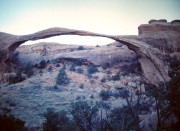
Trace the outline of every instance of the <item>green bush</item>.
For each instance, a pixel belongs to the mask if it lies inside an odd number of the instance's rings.
[[[56,64],[56,67],[60,67],[60,64]]]
[[[53,68],[51,65],[48,69],[49,72],[52,72]]]
[[[83,69],[79,68],[77,69],[77,73],[83,74],[81,73],[83,73]]]
[[[43,60],[39,63],[39,67],[38,65],[39,69],[42,69],[46,67],[46,62],[47,61]]]
[[[70,80],[67,76],[66,71],[65,73],[65,69],[63,66],[60,70],[56,79],[56,84],[59,85],[65,85],[69,84]]]
[[[105,91],[107,90],[101,90],[100,94],[99,94],[102,100],[108,100],[110,97],[110,91],[109,90]]]
[[[116,75],[112,76],[112,80],[116,81],[119,80],[120,80],[120,73],[118,73],[120,72],[116,73]]]
[[[27,74],[27,77],[31,77],[34,73],[33,69],[33,65],[29,63],[30,64],[27,64],[24,68],[24,73]],[[35,66],[34,65],[34,67],[35,67]]]
[[[43,131],[66,131],[75,130],[76,127],[74,122],[70,120],[67,116],[67,113],[64,111],[56,112],[52,109],[47,109],[47,111],[44,115],[45,119],[45,122],[43,124]]]
[[[88,74],[94,74],[94,73],[98,72],[98,68],[94,65],[90,64],[92,65],[89,65],[88,70]]]
[[[72,115],[75,122],[76,120],[76,123],[80,128],[82,131],[93,131],[97,125],[96,122],[98,115],[98,108],[95,106],[85,101],[79,101],[75,103],[72,103],[71,106],[70,112]]]
[[[76,65],[77,64],[72,63],[70,67],[70,71],[76,71],[76,67],[75,69]]]
[[[128,130],[134,130],[134,126],[136,125],[132,125],[133,121],[132,115],[130,114],[129,109],[128,107],[121,107],[113,109],[110,115],[111,119],[110,120],[110,124],[113,128],[113,130],[121,130],[119,129]]]
[[[104,82],[102,83],[106,82],[106,78],[103,77],[101,80],[101,82]]]
[[[125,89],[122,89],[118,91],[120,92],[116,95],[119,97],[126,98],[130,96],[129,94],[130,94],[129,90]]]
[[[103,66],[103,68],[104,70],[109,68],[110,67],[110,63],[105,63]]]
[[[104,101],[100,101],[96,103],[98,107],[103,109],[108,110],[110,109],[110,105]]]
[[[79,46],[78,49],[79,50],[83,50],[86,49],[82,46]]]
[[[10,84],[14,84],[22,81],[26,79],[27,78],[23,77],[21,73],[19,72],[15,75],[17,76],[10,76],[9,78],[9,82]]]
[[[56,86],[55,84],[54,89],[56,89],[57,91],[58,87],[57,84]]]
[[[78,87],[82,89],[84,88],[84,84],[82,84]]]
[[[93,99],[94,99],[94,95],[91,95],[90,98]]]

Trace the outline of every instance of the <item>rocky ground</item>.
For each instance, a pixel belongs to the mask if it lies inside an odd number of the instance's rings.
[[[16,84],[10,84],[6,83],[1,86],[0,90],[1,95],[0,99],[1,105],[10,108],[12,114],[26,122],[26,126],[30,128],[40,128],[44,120],[43,113],[49,108],[53,108],[58,111],[63,109],[70,105],[70,103],[75,102],[81,100],[85,101],[100,102],[102,101],[100,94],[101,90],[107,90],[111,91],[112,95],[105,103],[111,106],[112,109],[116,107],[120,107],[127,104],[124,98],[114,96],[119,92],[117,91],[125,89],[134,94],[141,88],[142,92],[144,92],[145,88],[139,75],[138,74],[138,66],[137,61],[131,61],[133,56],[135,60],[136,55],[131,55],[129,50],[125,47],[121,46],[117,47],[117,45],[111,45],[99,47],[84,47],[84,49],[78,51],[78,46],[69,46],[54,44],[40,43],[42,44],[29,45],[23,46],[18,49],[18,54],[19,64],[23,63],[22,67],[31,63],[36,64],[43,60],[47,57],[50,62],[47,63],[45,68],[41,69],[33,67],[34,74],[25,80]],[[94,73],[89,78],[87,70],[89,66],[87,62],[84,64],[75,66],[75,71],[72,71],[71,68],[73,62],[68,60],[66,53],[70,52],[70,55],[72,51],[73,56],[76,57],[74,54],[82,53],[82,52],[88,56],[88,52],[98,52],[98,54],[94,53],[104,60],[106,56],[100,54],[104,52],[102,51],[109,50],[111,53],[110,49],[114,50],[121,51],[120,55],[116,55],[117,52],[112,53],[108,54],[110,58],[114,58],[115,59],[120,57],[121,61],[114,63],[107,58],[107,62],[113,65],[106,65],[107,67],[103,66],[105,63],[101,65],[97,65],[98,71]],[[55,87],[58,74],[64,64],[66,68],[65,70],[67,75],[70,80],[70,84]],[[121,71],[119,78],[113,80],[113,77],[120,72]],[[57,62],[58,58],[67,58],[62,62]],[[123,53],[125,59],[121,59]],[[35,52],[37,57],[33,57]],[[28,60],[28,62],[23,62],[24,60]],[[45,54],[41,52],[47,52]],[[90,61],[93,62],[94,59]],[[51,67],[51,70],[48,68]],[[81,71],[77,71],[80,69]]]

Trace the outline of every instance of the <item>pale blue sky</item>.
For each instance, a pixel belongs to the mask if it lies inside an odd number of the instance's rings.
[[[151,19],[166,19],[169,21],[176,19],[180,19],[180,0],[0,0],[0,31],[16,34],[25,34],[32,33],[39,30],[48,28],[53,27],[64,27],[69,28],[86,30],[95,32],[100,33],[118,35],[136,35],[138,32],[137,27],[141,24],[147,23]]]

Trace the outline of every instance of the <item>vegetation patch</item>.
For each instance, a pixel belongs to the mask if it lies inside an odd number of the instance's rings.
[[[60,70],[56,79],[56,84],[59,85],[65,85],[69,84],[70,80],[67,76],[66,71],[65,73],[65,69],[63,66]]]

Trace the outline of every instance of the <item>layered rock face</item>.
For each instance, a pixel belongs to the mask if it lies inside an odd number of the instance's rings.
[[[172,32],[170,31],[176,32],[180,32],[180,25],[178,21],[173,21],[170,23],[169,23],[165,20],[151,20],[150,19],[149,24],[143,24],[138,27],[139,33],[139,35],[144,34],[151,34],[159,32],[165,31]]]
[[[170,54],[178,56],[179,52],[179,40],[180,42],[179,36],[180,28],[179,21],[177,20],[168,24],[165,20],[158,21],[154,20],[148,23],[151,24],[143,25],[139,26],[139,34],[141,35],[135,36],[115,36],[100,34],[84,31],[76,30],[61,28],[52,28],[37,32],[32,34],[20,36],[0,32],[0,42],[1,60],[0,64],[1,66],[0,73],[1,71],[1,76],[0,80],[2,81],[2,73],[6,73],[9,63],[13,58],[13,53],[20,45],[29,40],[34,40],[46,38],[54,36],[63,35],[72,35],[93,36],[106,37],[114,40],[127,46],[131,50],[135,52],[138,57],[138,61],[141,65],[141,68],[146,79],[151,83],[157,85],[160,81],[165,82],[169,80],[168,73],[168,68],[162,59],[157,55],[163,55],[164,52]],[[56,57],[81,57],[85,58],[95,64],[100,65],[106,61],[112,61],[116,60],[118,61],[122,60],[124,55],[123,51],[119,51],[113,48],[116,47],[110,47],[111,49],[106,48],[102,48],[95,50],[85,51],[66,53],[65,55],[61,54]],[[114,55],[113,50],[116,52],[117,56]],[[130,53],[127,55],[129,56],[132,54]],[[131,60],[134,61],[134,59]]]
[[[45,60],[52,60],[50,61],[56,60],[60,60],[64,59],[69,60],[84,60],[95,65],[100,66],[109,66],[117,68],[123,68],[124,70],[129,68],[132,67],[136,68],[138,64],[137,56],[133,51],[129,50],[126,46],[118,47],[119,46],[113,44],[105,46],[97,47],[95,47],[83,46],[84,50],[78,50],[79,46],[75,45],[66,45],[54,43],[42,43],[44,42],[36,44],[25,46],[21,46],[16,50],[18,53],[18,58],[21,63],[25,65],[29,63],[34,64],[40,63],[40,61]]]
[[[164,20],[152,20],[148,23],[150,24],[145,24],[138,26],[139,32],[138,40],[139,40],[143,41],[152,46],[159,49],[161,52],[165,53],[169,53],[169,54],[173,53],[175,54],[180,51],[180,22],[177,20],[173,21],[170,23]],[[179,58],[179,55],[178,56]]]

